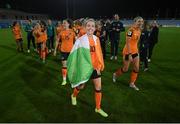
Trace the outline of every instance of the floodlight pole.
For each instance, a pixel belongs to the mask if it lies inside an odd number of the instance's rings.
[[[178,8],[176,8],[174,17],[176,20],[178,13]]]
[[[69,18],[69,0],[66,0],[66,17]]]
[[[169,13],[169,9],[167,7],[166,12],[166,19],[168,19]]]
[[[73,8],[72,12],[73,10],[73,19],[75,19],[76,15],[76,8],[75,3],[76,5],[75,0],[72,0]]]

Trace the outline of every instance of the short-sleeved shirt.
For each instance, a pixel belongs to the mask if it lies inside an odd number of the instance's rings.
[[[75,39],[75,32],[71,29],[67,30],[64,30],[60,32],[60,37],[59,35],[61,43],[60,51],[63,52],[70,52],[73,46]]]
[[[142,31],[138,28],[133,27],[129,28],[126,34],[126,39],[129,38],[130,38],[130,51],[131,53],[128,52],[127,46],[126,43],[123,50],[123,54],[133,54],[138,53],[138,42],[140,38],[141,32]]]
[[[12,30],[15,38],[16,40],[22,38],[21,34],[21,30],[19,26],[14,26]]]

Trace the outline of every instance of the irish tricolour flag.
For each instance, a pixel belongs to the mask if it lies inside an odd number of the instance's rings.
[[[76,41],[72,49],[67,61],[67,65],[68,77],[72,87],[75,87],[88,81],[89,80],[91,75],[93,71],[93,67],[91,59],[90,51],[90,47],[88,37],[86,33],[85,35],[84,35],[78,39]],[[95,42],[96,45],[97,38],[96,36],[93,36],[93,39]]]

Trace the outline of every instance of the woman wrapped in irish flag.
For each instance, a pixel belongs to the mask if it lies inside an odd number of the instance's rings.
[[[95,23],[94,19],[88,19],[85,23],[86,34],[77,39],[74,45],[68,58],[67,65],[68,77],[70,81],[72,88],[74,88],[72,95],[71,94],[72,105],[77,105],[77,103],[76,98],[80,90],[84,88],[86,82],[90,79],[93,81],[95,89],[95,98],[96,106],[95,111],[104,117],[106,117],[109,115],[101,109],[101,99],[102,95],[101,88],[101,70],[102,72],[104,68],[104,64],[99,38],[94,35],[93,34],[95,30]]]

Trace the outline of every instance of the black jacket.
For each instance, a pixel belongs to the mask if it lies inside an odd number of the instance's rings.
[[[120,21],[118,21],[114,20],[111,25],[112,35],[115,37],[119,37],[120,36],[119,33],[123,31],[125,31],[125,29],[122,22]],[[117,30],[118,28],[118,32]]]
[[[149,45],[150,31],[146,30],[143,30],[141,34],[139,44],[140,42],[140,50],[145,49],[147,49]]]
[[[158,41],[159,28],[156,26],[154,28],[153,26],[151,33],[150,32],[150,37],[149,40],[150,38],[150,43],[157,43]]]

